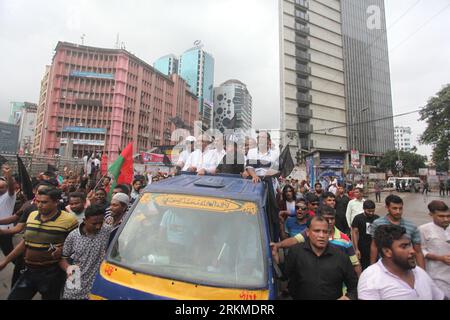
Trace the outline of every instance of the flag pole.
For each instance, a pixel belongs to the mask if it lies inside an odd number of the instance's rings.
[[[94,188],[94,191],[96,189],[99,184],[107,175],[108,174],[106,174],[102,176],[97,182]]]

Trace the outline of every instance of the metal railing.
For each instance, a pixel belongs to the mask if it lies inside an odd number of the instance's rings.
[[[60,174],[62,174],[65,166],[69,171],[73,171],[75,174],[79,174],[83,168],[84,164],[82,159],[69,159],[63,158],[59,156],[37,155],[19,155],[23,162],[30,176],[36,176],[40,173],[48,170],[48,166],[49,164],[56,167],[59,171]],[[8,161],[7,164],[12,168],[13,174],[18,172],[17,158],[16,154],[5,153],[1,153],[1,156],[5,157]]]
[[[297,101],[301,103],[310,103],[312,102],[312,98],[311,95],[306,94],[302,93],[298,92],[300,93],[297,93]]]
[[[308,119],[312,118],[312,110],[311,110],[307,108],[303,108],[299,107],[297,109],[297,114],[299,117],[300,118],[304,119]]]
[[[297,125],[297,129],[300,134],[308,134],[312,132],[313,130],[313,129],[312,125],[304,123],[298,123]]]
[[[296,82],[297,87],[309,89],[311,88],[311,81],[305,79],[299,78],[298,79],[297,77]]]

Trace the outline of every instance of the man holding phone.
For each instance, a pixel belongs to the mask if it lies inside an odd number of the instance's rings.
[[[292,237],[304,231],[307,227],[307,221],[310,216],[308,212],[308,208],[306,204],[304,199],[298,199],[295,203],[295,215],[293,215],[287,211],[280,211],[280,224],[281,236],[282,240]]]

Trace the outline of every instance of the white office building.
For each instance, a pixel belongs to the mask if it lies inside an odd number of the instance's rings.
[[[405,151],[411,151],[412,146],[411,143],[411,128],[409,127],[395,126],[394,130],[394,134],[395,146],[396,150]]]

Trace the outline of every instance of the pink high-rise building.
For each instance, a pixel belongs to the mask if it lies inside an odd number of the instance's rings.
[[[56,47],[51,67],[47,71],[41,86],[41,100],[39,104],[34,153],[53,155],[61,152],[61,147],[73,146],[72,156],[81,157],[94,151],[101,152],[106,151],[111,159],[115,159],[119,153],[132,140],[134,152],[146,151],[157,145],[174,145],[170,135],[175,128],[169,119],[177,116],[188,126],[193,127],[198,117],[198,100],[188,89],[185,81],[177,75],[166,76],[142,60],[123,49],[106,49],[59,42]]]

